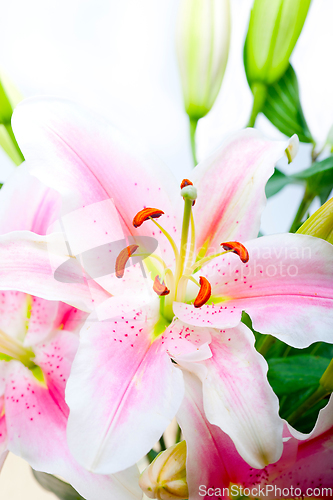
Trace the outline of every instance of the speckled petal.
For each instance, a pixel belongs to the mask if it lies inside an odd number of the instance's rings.
[[[202,324],[217,327],[230,326],[230,316],[235,315],[239,321],[242,309],[249,313],[255,330],[274,335],[293,347],[305,347],[316,341],[333,342],[332,330],[333,314],[333,246],[320,239],[298,234],[286,234],[263,237],[245,243],[251,257],[246,264],[241,263],[236,255],[228,254],[213,261],[202,269],[212,285],[212,293],[216,298],[216,306],[204,306],[195,312],[192,306],[175,304],[174,309],[178,317],[184,321],[196,325]],[[230,314],[228,318],[227,310]]]
[[[68,440],[71,451],[78,461],[87,469],[99,473],[107,474],[121,470],[133,464],[149,451],[171,421],[179,407],[183,396],[182,372],[172,363],[159,338],[152,343],[152,329],[159,315],[146,309],[135,309],[122,315],[101,321],[96,321],[96,317],[90,316],[81,332],[80,346],[74,362],[66,391],[66,399],[70,408],[70,414],[68,426]]]
[[[88,500],[95,500],[96,496],[103,500],[108,500],[112,497],[124,500],[141,499],[141,494],[137,485],[138,475],[136,467],[113,476],[94,475],[79,466],[75,461],[69,451],[66,438],[67,410],[63,396],[63,382],[49,379],[49,389],[42,385],[37,381],[29,370],[16,361],[11,361],[8,373],[8,381],[6,389],[6,420],[8,431],[8,446],[9,450],[27,460],[34,469],[53,474],[59,475],[72,484],[77,491]],[[39,355],[52,358],[52,352],[63,354],[60,346],[60,351],[50,344]]]

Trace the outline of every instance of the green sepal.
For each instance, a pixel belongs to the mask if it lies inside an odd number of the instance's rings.
[[[306,143],[314,143],[313,139],[305,119],[302,109],[299,96],[299,88],[296,73],[290,64],[282,77],[275,83],[267,87],[267,96],[262,111],[269,121],[280,131],[289,137],[296,133],[300,141]]]
[[[51,492],[55,494],[60,500],[85,500],[71,485],[61,480],[50,474],[45,473],[36,471],[32,469],[33,474],[38,483],[46,490]]]

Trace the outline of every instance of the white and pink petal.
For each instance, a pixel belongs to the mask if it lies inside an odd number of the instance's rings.
[[[292,144],[295,153],[298,141],[296,136],[286,141],[272,141],[265,138],[257,131],[253,129],[246,129],[233,135],[207,159],[201,162],[195,169],[191,178],[198,191],[198,196],[193,210],[196,227],[198,249],[207,244],[212,253],[217,253],[220,247],[220,243],[235,240],[243,242],[257,236],[259,230],[261,214],[266,204],[265,187],[267,181],[273,173],[276,162],[283,156],[286,149]]]
[[[216,331],[210,344],[212,357],[199,363],[179,362],[180,366],[187,370],[196,374],[203,383],[203,397],[205,413],[209,422],[219,427],[232,439],[238,452],[247,463],[256,468],[263,468],[268,464],[277,461],[281,456],[283,447],[282,442],[283,423],[278,414],[279,404],[278,399],[271,388],[267,380],[267,364],[263,357],[255,350],[253,334],[243,323],[236,328]]]
[[[146,454],[160,437],[176,413],[183,397],[183,383],[181,371],[172,363],[159,338],[152,343],[151,333],[156,320],[148,319],[144,310],[136,310],[126,314],[97,322],[97,317],[90,316],[81,332],[80,346],[73,364],[71,375],[66,390],[66,399],[70,409],[68,428],[68,441],[72,453],[83,466],[89,470],[104,474],[116,472],[130,466]]]
[[[165,212],[164,227],[174,236],[178,230],[177,222],[173,210],[173,198],[179,194],[179,187],[163,164],[145,151],[142,145],[133,145],[135,141],[129,141],[102,117],[69,101],[46,97],[27,100],[16,108],[13,118],[13,127],[17,140],[29,166],[31,172],[47,185],[55,189],[62,195],[63,205],[63,214],[106,200],[113,200],[121,219],[123,231],[126,235],[159,236],[155,226],[148,224],[136,230],[133,226],[132,221],[137,212],[146,207],[158,208]],[[173,258],[167,243],[161,238],[160,242],[167,257]]]
[[[64,269],[60,267],[69,257],[64,254],[62,235],[54,234],[47,236],[40,236],[26,231],[9,233],[0,237],[0,289],[5,290],[16,290],[50,300],[60,300],[85,311],[92,311],[97,304],[109,298],[110,294],[105,291],[96,283],[83,276],[81,267],[75,258],[71,258],[73,266],[68,266]],[[58,268],[62,269],[58,274],[54,274]],[[57,253],[60,244],[62,252]]]
[[[59,475],[72,484],[77,491],[88,500],[95,500],[96,496],[102,500],[108,500],[112,497],[124,500],[133,500],[142,498],[138,486],[138,472],[135,467],[111,476],[95,475],[80,467],[69,452],[66,437],[66,431],[67,417],[63,410],[63,404],[43,385],[38,382],[29,370],[16,361],[11,361],[8,373],[8,381],[6,389],[6,419],[8,431],[8,449],[28,461],[34,469],[53,474]]]

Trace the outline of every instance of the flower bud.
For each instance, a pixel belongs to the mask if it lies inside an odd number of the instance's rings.
[[[22,99],[22,97],[18,91],[12,83],[4,73],[0,71],[0,123],[5,125],[11,123],[11,118],[13,111],[15,107]]]
[[[230,11],[229,0],[181,0],[177,26],[176,38],[177,52],[186,111],[192,121],[197,121],[209,112],[219,92],[227,63],[230,38]]]
[[[269,85],[277,81],[285,72],[288,66],[289,59],[303,27],[307,15],[311,0],[255,0],[251,13],[248,31],[244,49],[244,61],[247,77],[252,90],[254,84],[258,83]]]
[[[314,213],[311,217],[306,220],[298,230],[297,233],[301,234],[305,234],[326,240],[333,245],[333,198],[331,198]]]
[[[139,481],[140,487],[149,498],[164,500],[187,499],[189,494],[186,479],[186,442],[184,441],[170,447],[166,450],[158,455],[150,465],[145,470],[141,475]]]

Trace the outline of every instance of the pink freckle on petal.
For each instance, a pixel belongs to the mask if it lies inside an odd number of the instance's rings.
[[[249,288],[252,288],[252,285],[250,285]]]

